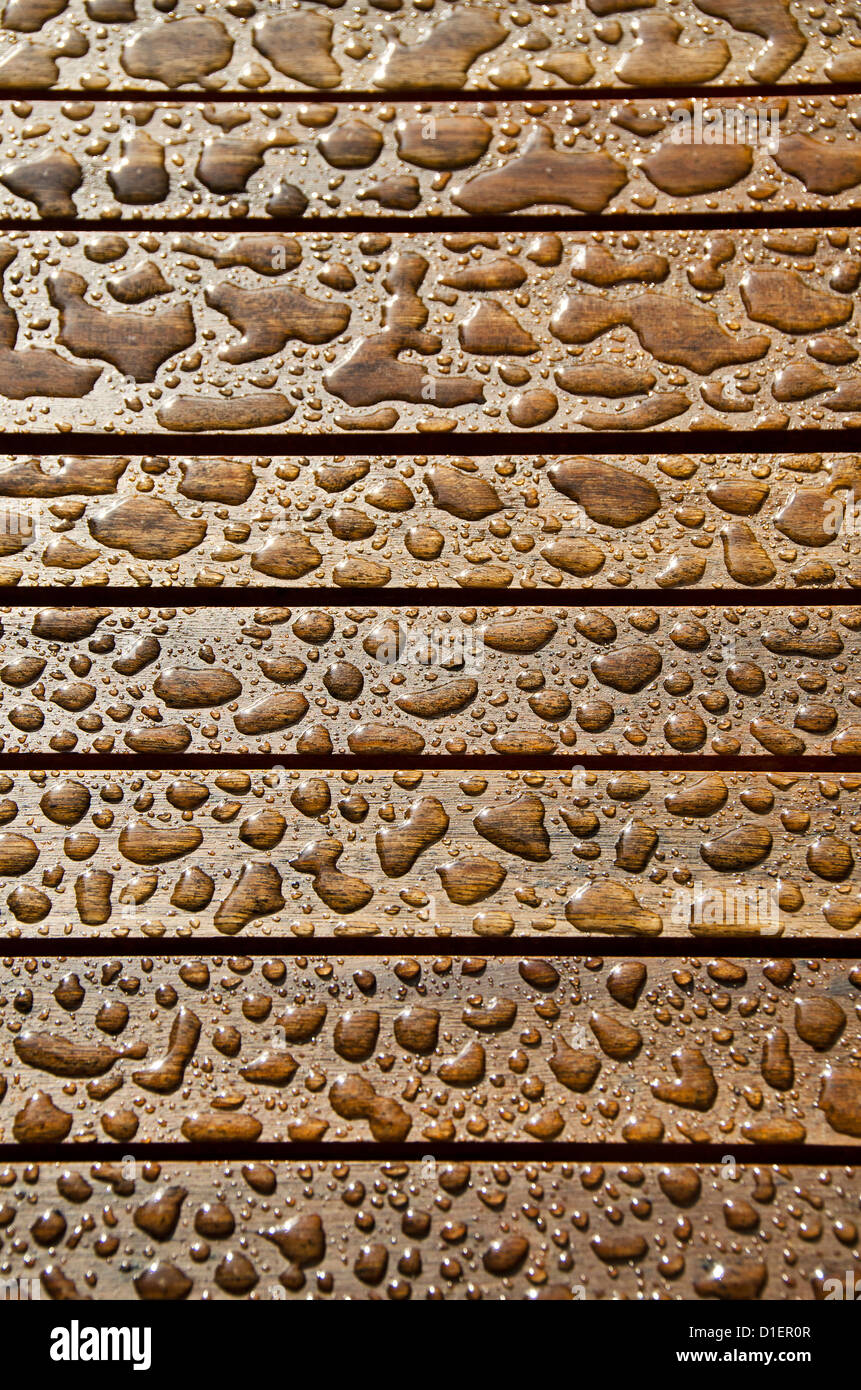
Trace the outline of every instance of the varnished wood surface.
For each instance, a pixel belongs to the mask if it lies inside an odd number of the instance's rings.
[[[0,1174],[1,1277],[19,1281],[19,1296],[58,1299],[389,1299],[567,1299],[834,1300],[835,1281],[844,1290],[858,1260],[858,1200],[854,1171],[835,1167],[745,1166],[730,1156],[724,1165],[478,1162],[373,1163],[147,1162],[8,1165]]]
[[[543,213],[551,225],[555,214],[701,214],[858,208],[861,160],[855,100],[838,96],[639,100],[621,95],[618,100],[409,102],[280,104],[258,99],[228,103],[6,102],[0,104],[0,216],[18,218],[202,218],[243,217],[304,218],[348,216],[481,217]]]
[[[0,583],[55,586],[311,586],[345,589],[401,587],[479,590],[514,588],[751,588],[753,580],[770,588],[861,587],[861,467],[857,454],[739,454],[729,450],[722,454],[577,456],[411,457],[333,455],[327,458],[5,456],[0,462]],[[304,562],[276,573],[259,568],[268,540],[283,527],[302,545]],[[733,540],[743,529],[755,537],[760,563],[743,565]],[[397,489],[404,510],[391,510],[385,499]]]
[[[852,323],[861,264],[856,230],[762,230],[565,233],[262,233],[9,233],[0,243],[3,300],[0,381],[9,432],[200,433],[239,431],[318,434],[367,430],[499,432],[740,429],[847,429],[861,420],[861,387]],[[131,289],[136,308],[121,303]]]
[[[56,586],[50,606],[3,609],[0,639],[0,751],[26,758],[0,787],[0,1140],[16,1158],[0,1171],[0,1293],[58,1298],[821,1298],[856,1272],[860,1210],[855,1169],[744,1166],[751,1144],[781,1145],[788,1158],[861,1140],[861,967],[852,959],[750,957],[779,935],[829,952],[859,929],[858,779],[843,761],[861,753],[860,608],[818,601],[815,587],[858,588],[859,458],[837,448],[861,422],[855,299],[861,279],[861,243],[851,224],[859,204],[859,26],[847,8],[785,0],[495,5],[434,0],[234,0],[8,0],[0,17],[0,383],[7,454],[0,462],[0,584]],[[612,454],[468,457],[470,436],[614,435]],[[109,591],[128,584],[248,590],[250,606],[113,607]],[[253,606],[255,587],[357,588],[354,608]],[[587,1145],[593,1164],[512,1162],[507,1142]],[[332,436],[329,458],[271,457],[269,434]],[[39,771],[36,758],[134,754],[132,769]],[[625,607],[553,606],[553,589],[626,588]],[[646,770],[549,770],[551,756],[652,759]],[[636,453],[638,432],[687,431],[688,456]],[[560,955],[517,958],[499,940],[552,934]],[[25,456],[27,436],[69,435],[66,459]],[[843,431],[829,454],[803,452],[808,429]],[[446,609],[433,589],[458,587],[490,604]],[[739,604],[695,607],[697,589],[737,588]],[[638,596],[643,588],[678,588],[680,603],[653,611]],[[756,590],[797,587],[796,607],[757,605]],[[414,435],[410,457],[379,455],[385,432]],[[761,455],[732,450],[733,431],[766,431]],[[115,455],[86,456],[75,434],[110,436]],[[114,1163],[75,1162],[78,1141],[103,1143]],[[422,436],[450,432],[450,457],[422,456]],[[364,232],[313,230],[321,218],[366,218]],[[231,432],[253,432],[255,457],[229,458]],[[536,589],[534,607],[501,607],[507,586]],[[387,586],[415,590],[414,607],[381,607]],[[223,457],[199,457],[198,436],[226,435]],[[218,766],[223,754],[269,758],[269,767]],[[631,1162],[602,1164],[604,1143],[623,1141]],[[127,457],[122,438],[148,436],[149,457]],[[88,607],[63,607],[72,586],[93,586]],[[829,771],[778,773],[809,753]],[[189,751],[212,765],[153,769]],[[751,774],[732,761],[752,753],[773,759]],[[435,754],[464,760],[459,771],[421,765]],[[305,229],[261,234],[246,217]],[[386,230],[390,217],[416,218],[416,233]],[[708,1143],[724,1162],[684,1164]],[[68,1164],[33,1162],[65,1142]],[[454,1160],[415,1156],[450,1142]],[[345,1140],[363,1157],[330,1160]],[[685,117],[694,143],[672,138]]]
[[[569,607],[384,608],[116,608],[89,606],[3,609],[0,732],[5,753],[135,752],[143,757],[189,752],[373,756],[587,754],[834,755],[834,760],[861,752],[858,679],[861,608],[844,604],[793,610],[740,606],[726,607],[628,607],[609,610]]]
[[[284,5],[274,0],[214,8],[203,16],[192,0],[179,0],[168,15],[152,0],[46,0],[10,0],[2,13],[0,83],[7,88],[95,91],[126,88],[161,91],[182,86],[243,91],[298,90],[316,95],[337,89],[388,94],[416,90],[506,89],[602,85],[622,88],[823,81],[854,82],[861,76],[855,28],[843,7],[830,2],[811,9],[793,0],[759,0],[754,11],[732,0],[671,4],[661,0],[629,14],[630,5],[594,0],[586,5],[499,5],[381,0],[368,6],[345,6],[342,0]]]
[[[387,950],[391,937],[574,937],[816,937],[854,934],[861,918],[856,817],[861,777],[733,773],[621,773],[292,772],[282,768],[264,772],[229,770],[86,774],[76,771],[3,775],[0,840],[0,922],[7,937],[113,937],[193,944],[194,933],[286,938],[369,936]]]
[[[775,1143],[853,1143],[861,1138],[861,967],[849,960],[714,960],[678,957],[650,959],[451,957],[421,960],[377,955],[339,957],[311,957],[13,958],[3,960],[0,1020],[4,1029],[0,1141],[35,1146],[67,1140],[214,1142],[460,1141],[488,1140]]]

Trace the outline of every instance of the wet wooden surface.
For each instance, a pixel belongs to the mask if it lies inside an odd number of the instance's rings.
[[[775,212],[858,208],[861,161],[857,99],[835,96],[639,100],[622,95],[617,100],[349,103],[200,102],[7,102],[0,104],[0,215],[15,218],[203,218],[240,217],[445,216],[483,217],[527,213],[559,214]]]
[[[5,608],[0,723],[5,752],[133,752],[144,756],[190,752],[374,756],[596,754],[833,755],[836,759],[861,752],[857,675],[861,609],[850,605],[794,610],[747,607],[587,608],[384,608],[358,608]]]
[[[339,0],[286,7],[275,0],[215,7],[203,16],[193,0],[179,0],[168,16],[151,0],[10,0],[3,12],[0,81],[5,88],[80,90],[194,88],[260,94],[268,89],[322,94],[336,90],[372,91],[377,96],[404,91],[599,86],[638,87],[826,81],[853,82],[861,77],[855,22],[842,5],[827,2],[812,9],[793,0],[759,0],[754,12],[733,0],[702,0],[696,4],[657,3],[631,14],[629,5],[593,0],[587,6],[560,4],[512,6],[425,1],[416,7],[389,0],[348,8]]]
[[[11,1275],[42,1298],[211,1299],[499,1299],[820,1299],[834,1296],[832,1279],[846,1289],[846,1266],[857,1260],[858,1202],[853,1170],[828,1167],[629,1163],[581,1164],[468,1161],[452,1162],[230,1162],[48,1163],[9,1166],[0,1173],[0,1204]]]
[[[48,1298],[555,1297],[821,1298],[858,1255],[856,1169],[744,1167],[750,1144],[850,1146],[861,1138],[861,968],[854,959],[753,959],[779,936],[835,954],[860,929],[858,779],[844,761],[861,753],[860,610],[818,590],[859,588],[859,457],[838,447],[861,422],[855,305],[861,265],[856,219],[861,181],[861,31],[846,7],[783,0],[501,5],[373,0],[366,4],[125,0],[7,0],[0,19],[0,381],[6,436],[0,467],[0,585],[55,587],[52,605],[1,611],[0,749],[26,761],[0,778],[0,1070],[0,1141],[25,1160],[0,1169],[0,1281],[34,1279]],[[114,586],[232,588],[249,606],[117,606]],[[510,1162],[506,1142],[588,1143],[594,1164]],[[469,452],[473,436],[555,436],[552,455]],[[273,457],[268,435],[332,436],[326,457]],[[687,455],[637,453],[637,433],[686,430]],[[565,955],[518,959],[500,940],[551,935]],[[558,452],[561,432],[616,439],[592,458]],[[624,604],[553,604],[570,588],[626,591]],[[320,608],[272,606],[274,587],[320,588]],[[651,758],[645,770],[555,766],[565,759]],[[69,435],[67,458],[26,454],[28,436]],[[676,143],[675,133],[721,117],[724,142]],[[84,771],[76,757],[134,754],[132,768]],[[39,949],[86,937],[101,954],[39,957]],[[804,451],[807,429],[842,431],[829,453]],[[434,602],[437,589],[479,590],[475,608]],[[73,1162],[80,1140],[104,1144],[112,1163]],[[340,1139],[369,1146],[358,1161],[323,1161]],[[757,603],[757,590],[797,588],[796,607]],[[697,606],[697,590],[737,589],[739,603]],[[763,430],[760,453],[733,450],[733,431]],[[254,456],[229,457],[233,432],[257,434]],[[380,453],[385,434],[415,436],[409,455]],[[535,589],[534,606],[501,607],[505,588]],[[671,607],[641,605],[638,590],[676,589]],[[414,607],[381,605],[387,587],[415,590]],[[327,606],[325,588],[357,589],[355,607]],[[627,1143],[631,1162],[601,1164],[606,1141]],[[422,436],[445,433],[448,455],[422,455]],[[148,1140],[176,1144],[162,1164],[143,1158]],[[364,218],[366,230],[313,230],[342,217]],[[269,767],[224,766],[224,754],[268,758]],[[87,585],[91,607],[63,607],[70,588]],[[67,1140],[68,1164],[31,1161]],[[461,769],[423,766],[427,754],[463,759]],[[663,1142],[675,1163],[637,1163]],[[43,773],[35,761],[67,755],[71,767]],[[246,218],[281,219],[285,230],[261,233]],[[732,762],[752,753],[766,760],[755,774]],[[829,770],[787,772],[805,754]],[[706,1167],[701,1143],[730,1158]]]
[[[853,454],[742,454],[723,454],[496,457],[257,457],[5,456],[0,462],[0,583],[24,585],[258,587],[262,584],[343,589],[401,587],[479,590],[655,587],[680,589],[861,587],[861,465]],[[286,526],[306,557],[300,565],[273,567],[260,558],[273,534]],[[757,566],[743,563],[737,538],[749,532],[759,548]],[[385,505],[397,489],[402,510]]]
[[[0,849],[0,920],[5,936],[178,940],[187,950],[195,933],[272,937],[378,937],[383,950],[391,937],[623,937],[854,937],[861,918],[856,816],[861,777],[739,773],[597,772],[522,773],[184,770],[170,772],[20,773],[2,777]]]
[[[861,385],[852,322],[861,268],[856,230],[597,233],[374,233],[229,234],[11,233],[0,242],[3,299],[0,386],[9,431],[187,434],[232,431],[314,434],[368,430],[489,432],[698,430],[732,428],[845,430],[861,420]]]
[[[774,1143],[853,1143],[861,1138],[861,968],[851,960],[650,959],[451,957],[324,956],[4,959],[0,1013],[5,1035],[0,1141],[33,1145],[90,1140],[223,1142],[357,1140],[385,1143],[489,1140]]]

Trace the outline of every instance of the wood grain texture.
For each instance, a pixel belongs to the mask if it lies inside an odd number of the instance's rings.
[[[861,967],[849,960],[710,961],[680,958],[604,962],[599,958],[441,958],[421,961],[373,956],[331,956],[93,959],[5,959],[1,966],[0,1024],[4,1029],[0,1141],[32,1145],[70,1141],[326,1141],[556,1141],[848,1143],[861,1139]]]
[[[0,584],[95,587],[101,585],[334,587],[344,589],[393,586],[477,590],[512,588],[742,588],[761,580],[770,588],[861,587],[861,463],[857,454],[695,454],[685,455],[556,456],[307,458],[73,457],[4,456],[0,466]],[[258,557],[272,535],[284,526],[301,540],[309,567],[294,577],[260,571]],[[730,543],[741,523],[752,531],[762,552],[759,569],[739,568]],[[386,491],[398,487],[405,510],[386,509]],[[124,517],[135,522],[118,531]]]
[[[11,233],[0,245],[2,280],[0,383],[9,431],[189,432],[264,431],[316,434],[347,430],[606,431],[851,427],[861,421],[861,384],[852,321],[861,268],[857,230],[649,233],[461,233],[229,234]]]
[[[0,1173],[4,1247],[0,1253],[0,1279],[21,1281],[15,1295],[57,1299],[455,1299],[695,1299],[790,1301],[834,1298],[834,1279],[845,1289],[847,1272],[858,1273],[859,1205],[854,1171],[833,1167],[666,1164],[475,1162],[467,1159],[451,1163],[221,1162],[17,1164]]]
[[[630,15],[628,5],[592,0],[587,6],[562,4],[520,6],[424,2],[412,8],[394,0],[373,0],[369,6],[345,6],[341,0],[285,6],[274,0],[223,7],[203,18],[194,0],[181,0],[166,17],[152,0],[88,0],[9,0],[2,17],[0,75],[2,86],[92,91],[127,88],[153,90],[175,87],[325,91],[336,89],[386,93],[408,90],[607,85],[618,87],[857,80],[860,75],[857,26],[843,6],[828,2],[811,10],[794,0],[759,0],[754,13],[731,0],[702,0],[696,4],[659,3]]]
[[[175,939],[187,943],[193,933],[265,936],[499,937],[547,935],[821,937],[854,930],[861,921],[856,813],[861,778],[713,773],[622,773],[292,772],[282,768],[266,772],[230,770],[87,774],[77,771],[4,775],[0,781],[0,928],[6,935]]]
[[[861,750],[858,606],[832,606],[793,610],[746,607],[589,608],[523,608],[205,608],[170,609],[83,607],[3,610],[0,727],[5,752],[229,753],[399,755],[405,759],[427,754],[661,753],[857,755]]]
[[[174,218],[362,216],[515,216],[519,213],[573,214],[857,209],[861,167],[858,100],[836,97],[682,100],[438,102],[293,105],[254,101],[231,103],[9,102],[0,104],[0,215],[18,218]]]

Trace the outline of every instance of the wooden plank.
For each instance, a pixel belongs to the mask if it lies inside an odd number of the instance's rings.
[[[309,104],[242,101],[236,103],[7,102],[0,104],[0,216],[19,218],[174,218],[368,216],[482,216],[520,213],[715,213],[858,208],[861,171],[857,100],[834,97],[683,100],[612,100]]]
[[[661,754],[857,755],[861,750],[861,726],[857,713],[861,608],[835,605],[792,611],[739,606],[594,609],[537,605],[533,608],[238,608],[4,608],[0,718],[4,752],[224,753],[398,755],[408,760],[418,755]],[[277,554],[297,556],[295,542],[276,535]]]
[[[861,777],[738,773],[598,772],[523,773],[292,771],[219,770],[91,774],[69,771],[4,775],[2,779],[4,832],[0,836],[0,927],[6,936],[190,938],[194,932],[272,936],[484,937],[556,935],[779,936],[814,938],[852,931],[861,920],[855,816]],[[240,884],[256,877],[270,888],[253,902],[257,916],[235,911]],[[337,854],[336,868],[322,878],[309,868]]]
[[[848,1275],[857,1274],[858,1204],[853,1170],[830,1167],[677,1164],[470,1162],[437,1163],[429,1157],[421,1163],[184,1162],[11,1165],[2,1172],[3,1275],[12,1296],[63,1299],[393,1299],[712,1299],[805,1300],[847,1297]]]
[[[318,434],[346,430],[613,431],[845,427],[861,422],[861,382],[850,325],[861,268],[861,232],[848,230],[693,232],[682,230],[637,233],[375,233],[229,234],[11,233],[0,245],[7,345],[0,353],[0,393],[10,401],[5,420],[9,431],[215,433],[233,430]]]
[[[429,1],[407,9],[397,0],[379,0],[369,6],[345,6],[342,0],[287,6],[277,0],[260,0],[252,6],[220,7],[217,15],[202,16],[194,0],[179,0],[167,17],[155,0],[130,0],[126,3],[14,0],[5,7],[0,41],[0,80],[5,88],[95,91],[189,86],[199,89],[292,90],[322,93],[334,90],[392,92],[415,90],[505,89],[607,85],[620,87],[859,80],[858,34],[843,6],[830,2],[811,8],[793,0],[758,5],[755,16],[728,0],[673,4],[665,0],[631,15],[629,4],[592,0],[587,6],[526,4],[516,7]]]
[[[6,1031],[0,1140],[34,1146],[63,1140],[224,1142],[354,1140],[385,1143],[488,1140],[774,1143],[854,1143],[861,1138],[861,967],[849,960],[710,961],[680,957],[611,962],[573,957],[538,959],[440,957],[434,960],[318,957],[84,958],[8,958],[2,963],[0,1018]]]
[[[21,455],[0,457],[0,583],[7,585],[240,587],[273,583],[285,587],[543,588],[742,588],[759,579],[770,588],[861,587],[861,528],[858,524],[861,466],[858,454],[692,454],[686,455],[550,456],[309,458],[69,457],[62,459]],[[281,517],[302,544],[310,567],[295,575],[262,573],[256,559]],[[757,572],[739,567],[729,543],[742,524],[752,531],[763,555]],[[105,531],[104,515],[138,520],[122,537]],[[381,506],[387,486],[400,489],[407,509],[396,513]],[[578,503],[570,493],[573,478],[591,481]]]

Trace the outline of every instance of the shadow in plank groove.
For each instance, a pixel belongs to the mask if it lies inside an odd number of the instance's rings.
[[[502,234],[515,230],[521,232],[565,232],[686,230],[715,229],[722,231],[802,228],[855,227],[861,224],[861,212],[850,209],[820,209],[806,212],[776,211],[772,213],[723,211],[714,212],[638,214],[605,212],[598,214],[518,214],[471,216],[369,215],[317,216],[312,219],[252,216],[239,218],[191,217],[175,218],[133,217],[110,219],[113,234],[153,232],[162,234],[198,232],[212,233],[275,232],[291,234],[400,232],[417,233],[481,232]],[[41,232],[104,232],[105,219],[81,217],[29,217],[0,217],[0,233],[30,230]]]
[[[565,755],[551,754],[521,756],[499,755],[411,755],[408,765],[417,771],[444,769],[467,772],[484,771],[558,771],[571,768],[600,771],[634,770],[653,771],[751,771],[763,773],[805,773],[850,774],[861,773],[861,755],[785,757],[760,756],[677,755]],[[360,771],[404,770],[404,754],[341,755],[213,753],[151,755],[145,754],[112,755],[38,752],[3,755],[3,767],[5,771],[61,770],[85,772],[151,770],[180,772],[198,768],[217,770],[235,767],[252,771],[278,767],[323,771],[345,769]]]
[[[630,608],[634,598],[637,606],[668,607],[746,606],[755,600],[757,609],[821,605],[854,607],[861,597],[854,589],[811,588],[766,590],[739,588],[717,589],[652,588],[620,589],[585,588],[543,589],[471,589],[434,587],[340,588],[266,585],[237,588],[154,587],[89,585],[82,587],[29,586],[25,588],[0,586],[0,606],[11,605],[19,609],[59,605],[65,608],[90,607],[96,599],[100,606],[163,607],[262,608],[271,606],[345,608],[385,606],[472,608],[493,604],[508,607],[573,607]]]
[[[666,431],[573,433],[562,431],[534,433],[514,430],[491,433],[352,432],[347,434],[202,434],[78,432],[73,433],[0,432],[1,454],[52,457],[83,454],[140,457],[168,454],[188,458],[216,455],[237,458],[264,455],[270,458],[353,456],[365,457],[370,453],[386,456],[431,457],[459,454],[477,457],[504,456],[514,453],[521,458],[559,454],[592,456],[654,454],[750,453],[767,454],[853,451],[852,422],[830,429],[805,429],[773,431],[741,430]]]
[[[248,956],[285,956],[330,955],[340,957],[394,956],[427,957],[451,956],[580,958],[598,955],[604,959],[656,958],[730,955],[738,959],[794,958],[809,955],[814,945],[817,960],[835,956],[847,959],[861,959],[861,938],[784,936],[780,938],[757,936],[694,936],[647,938],[632,936],[521,936],[504,938],[470,937],[346,936],[281,937],[208,936],[196,934],[193,939],[166,936],[134,939],[92,935],[50,940],[26,937],[0,938],[0,956],[6,960],[34,956],[59,959],[100,956],[147,957],[158,955],[184,956],[221,955],[231,946]]]

